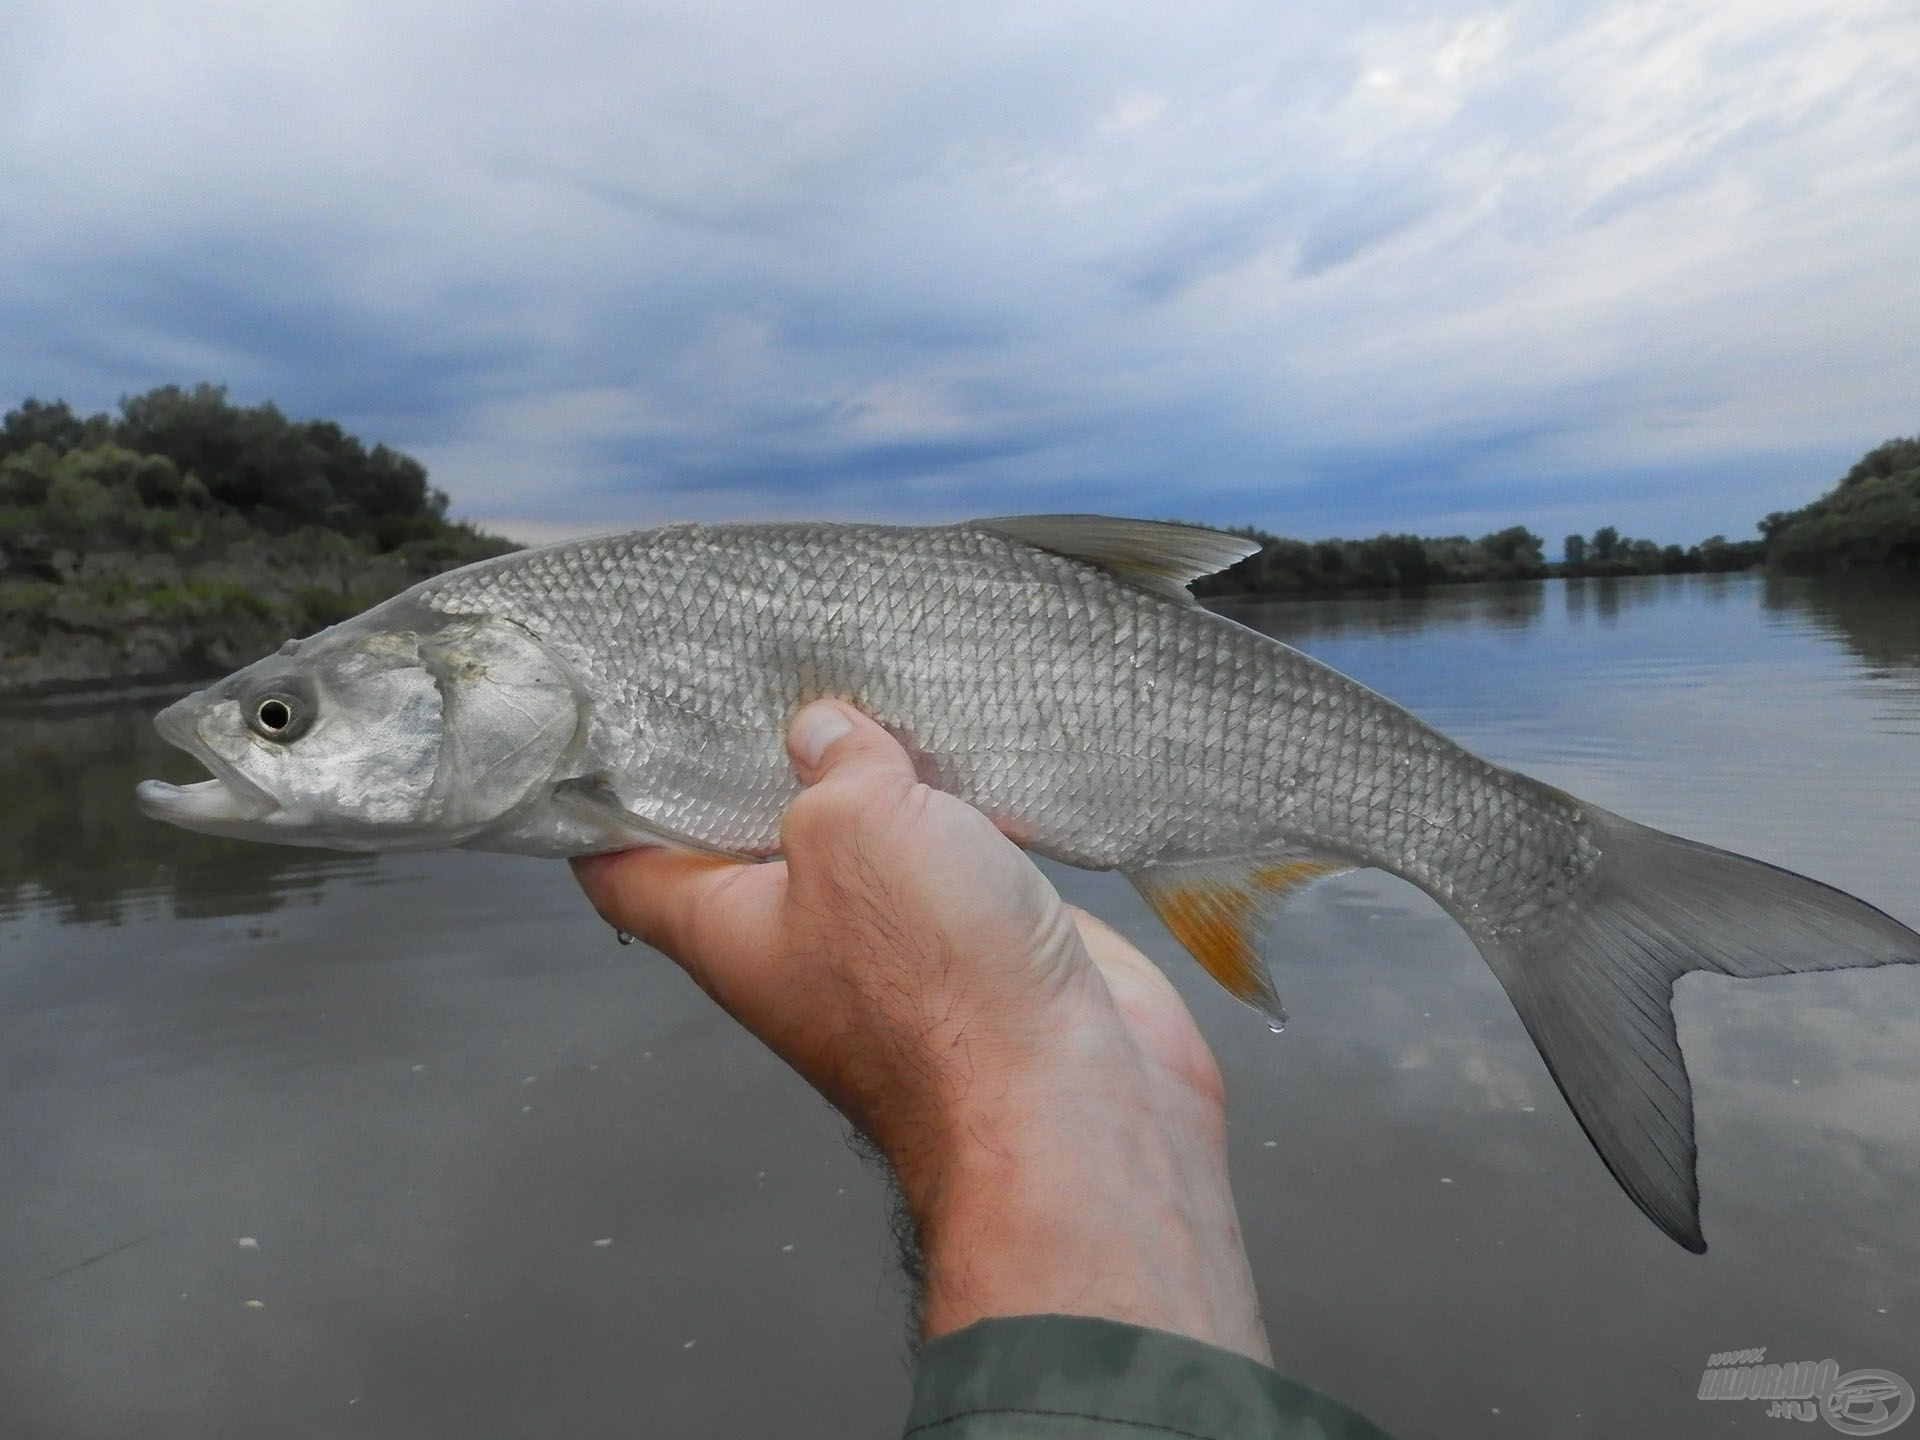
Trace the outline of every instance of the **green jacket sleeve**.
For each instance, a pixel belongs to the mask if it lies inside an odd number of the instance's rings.
[[[1097,1318],[1047,1315],[987,1319],[930,1343],[921,1358],[905,1434],[912,1440],[1056,1440],[1060,1437],[1212,1440],[1389,1440],[1382,1431],[1348,1408],[1245,1357],[1190,1338]]]

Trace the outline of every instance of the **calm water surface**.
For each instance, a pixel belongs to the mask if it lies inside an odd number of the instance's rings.
[[[0,722],[0,1435],[38,1437],[881,1435],[897,1429],[907,1389],[902,1300],[889,1270],[883,1193],[823,1106],[655,955],[616,946],[555,864],[463,854],[351,858],[198,839],[143,821],[128,799],[136,778],[195,774],[148,730],[152,696],[13,709]],[[1695,1399],[1706,1355],[1735,1347],[1920,1376],[1920,970],[1682,982],[1676,1008],[1696,1091],[1708,1256],[1687,1256],[1639,1216],[1591,1153],[1491,975],[1456,928],[1418,892],[1380,875],[1346,876],[1294,902],[1271,938],[1277,983],[1295,1019],[1283,1037],[1212,989],[1118,878],[1055,870],[1067,896],[1110,917],[1171,968],[1222,1056],[1232,1093],[1237,1190],[1281,1368],[1353,1402],[1404,1437],[1779,1434],[1761,1405]],[[1414,708],[1471,747],[1635,818],[1813,873],[1920,925],[1920,591],[1732,577],[1482,588],[1234,611]]]

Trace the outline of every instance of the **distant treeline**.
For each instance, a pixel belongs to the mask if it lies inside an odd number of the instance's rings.
[[[1235,527],[1234,532],[1260,542],[1260,551],[1222,573],[1195,582],[1199,595],[1321,593],[1330,591],[1417,588],[1435,584],[1474,581],[1541,579],[1549,573],[1540,537],[1518,526],[1476,539],[1464,537],[1425,538],[1407,534],[1389,534],[1362,540],[1301,541],[1279,537],[1253,527]]]
[[[1563,542],[1563,561],[1553,568],[1554,574],[1575,577],[1742,571],[1764,561],[1764,543],[1759,540],[1733,542],[1718,534],[1687,548],[1674,544],[1663,546],[1654,541],[1624,537],[1613,527],[1603,527],[1590,537],[1569,534]]]
[[[1254,527],[1235,527],[1235,532],[1259,541],[1262,550],[1227,571],[1195,584],[1201,595],[1329,593],[1350,590],[1409,589],[1459,582],[1738,571],[1762,564],[1793,571],[1920,567],[1920,436],[1887,441],[1864,456],[1830,492],[1800,510],[1770,514],[1759,524],[1760,538],[1736,541],[1717,535],[1688,547],[1623,536],[1615,526],[1565,537],[1559,562],[1546,560],[1543,538],[1518,525],[1476,538],[1386,534],[1369,539],[1304,541],[1280,537]]]
[[[1481,581],[1540,580],[1551,576],[1586,577],[1735,571],[1761,563],[1762,541],[1733,542],[1717,535],[1689,548],[1626,537],[1606,526],[1590,537],[1569,534],[1563,542],[1564,561],[1550,562],[1544,558],[1544,540],[1523,527],[1513,527],[1475,539],[1462,536],[1435,538],[1390,534],[1364,540],[1295,541],[1244,526],[1234,531],[1260,541],[1262,551],[1221,574],[1201,581],[1195,587],[1201,595],[1326,593],[1347,590],[1414,589],[1432,585]]]

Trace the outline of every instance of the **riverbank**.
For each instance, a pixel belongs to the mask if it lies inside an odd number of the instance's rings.
[[[441,553],[370,553],[335,536],[305,532],[285,537],[249,536],[197,547],[187,554],[112,548],[83,550],[51,543],[0,547],[0,696],[16,697],[193,679],[225,673],[269,652],[288,638],[322,629],[448,567]],[[458,562],[510,548],[503,543],[478,538]]]

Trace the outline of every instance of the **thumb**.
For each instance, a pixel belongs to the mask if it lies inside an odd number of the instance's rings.
[[[917,777],[912,759],[897,740],[875,722],[851,706],[838,701],[823,700],[807,704],[795,714],[788,727],[788,749],[800,779],[811,788],[830,778],[837,782],[852,780],[916,782]]]

